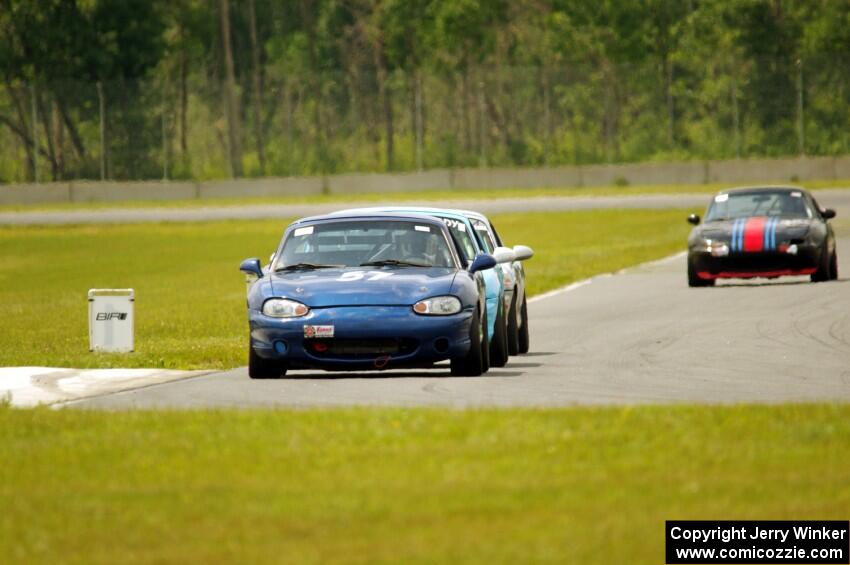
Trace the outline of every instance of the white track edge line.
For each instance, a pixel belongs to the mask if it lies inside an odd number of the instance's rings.
[[[586,279],[580,280],[560,288],[549,291],[532,297],[527,300],[527,303],[532,303],[572,291],[591,283],[594,277]]]
[[[611,276],[642,267],[659,265],[674,261],[687,254],[686,250],[658,259],[642,263],[619,270],[613,273],[605,273],[571,283],[567,285],[532,297],[527,300],[528,303],[532,303],[570,292],[593,282],[594,279]]]

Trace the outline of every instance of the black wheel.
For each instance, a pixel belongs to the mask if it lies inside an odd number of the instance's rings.
[[[838,280],[838,271],[837,254],[834,250],[831,257],[830,274],[831,280]]]
[[[277,379],[286,374],[287,369],[285,365],[279,362],[264,359],[256,354],[252,347],[249,346],[249,361],[248,370],[250,379]]]
[[[485,301],[485,308],[482,317],[481,343],[482,355],[482,372],[485,373],[490,370],[490,358],[489,335],[489,322]]]
[[[514,292],[509,310],[507,322],[507,342],[509,355],[514,356],[519,355],[519,326],[517,320],[517,294]]]
[[[490,345],[490,365],[494,367],[504,367],[507,363],[509,358],[508,347],[508,338],[503,301],[500,302],[495,325],[494,338]]]
[[[519,345],[519,353],[522,354],[528,353],[530,346],[529,324],[527,308],[527,301],[524,293],[522,300],[520,315],[520,326],[518,335]]]
[[[484,357],[486,338],[486,312],[482,316],[476,308],[473,318],[470,330],[470,350],[464,358],[451,359],[451,374],[454,376],[480,376],[484,371]]]
[[[811,282],[824,282],[832,279],[831,272],[832,258],[828,253],[825,245],[821,255],[816,272],[810,275]]]
[[[692,261],[688,260],[688,285],[691,287],[705,287],[714,286],[716,280],[712,279],[703,279],[699,277],[694,266]]]

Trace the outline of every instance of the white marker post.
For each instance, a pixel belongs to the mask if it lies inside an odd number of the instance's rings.
[[[134,289],[90,289],[88,293],[89,317],[90,351],[115,352],[134,352]]]

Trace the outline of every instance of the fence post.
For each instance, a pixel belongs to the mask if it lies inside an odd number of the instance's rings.
[[[540,84],[542,92],[542,97],[543,125],[542,129],[543,149],[543,162],[544,164],[548,162],[549,152],[549,140],[548,136],[549,120],[549,95],[546,80],[545,71],[541,69],[537,69],[540,74]]]
[[[486,144],[485,108],[484,91],[485,85],[482,79],[478,84],[478,97],[479,123],[479,148],[480,152],[479,157],[479,166],[484,169],[487,165]]]
[[[798,129],[798,151],[801,156],[805,155],[805,133],[804,110],[804,85],[803,68],[802,59],[797,59],[797,107]]]
[[[416,152],[416,163],[417,171],[423,171],[423,125],[422,102],[422,78],[419,69],[414,70],[415,106],[415,130]]]
[[[99,104],[99,114],[100,126],[99,131],[101,148],[100,155],[100,180],[102,181],[106,180],[106,155],[107,151],[106,144],[105,108],[105,103],[103,89],[101,80],[96,82]]]
[[[163,88],[162,96],[161,119],[162,150],[163,156],[163,181],[168,181],[169,154],[168,147],[166,105],[167,97],[165,88]]]
[[[737,160],[741,158],[741,142],[740,121],[738,101],[738,90],[736,77],[732,76],[732,103],[733,117],[734,137],[736,156]]]
[[[284,85],[284,95],[286,118],[286,136],[287,144],[286,146],[287,172],[289,176],[293,176],[295,171],[293,153],[294,144],[293,121],[294,117],[293,106],[291,98],[292,94],[291,89],[291,81],[287,79]]]
[[[37,106],[37,102],[36,98],[37,94],[35,83],[31,83],[31,110],[33,157],[33,178],[36,184],[39,182],[38,136],[38,128],[37,123],[38,119]]]

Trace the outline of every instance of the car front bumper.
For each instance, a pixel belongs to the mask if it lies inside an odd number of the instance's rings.
[[[305,317],[285,319],[272,318],[254,310],[249,310],[250,340],[251,346],[259,357],[285,362],[292,368],[316,368],[328,370],[368,370],[413,367],[428,367],[438,362],[467,355],[470,345],[470,326],[474,314],[469,310],[447,316],[426,316],[415,314],[409,306],[361,306],[312,309]],[[334,326],[333,338],[305,338],[305,326]]]
[[[689,259],[698,277],[707,280],[722,278],[772,278],[782,276],[809,275],[817,270],[820,258],[821,249],[815,246],[807,245],[799,245],[795,254],[784,252],[749,252],[735,253],[725,256],[714,256],[709,253],[693,251],[689,252]]]

